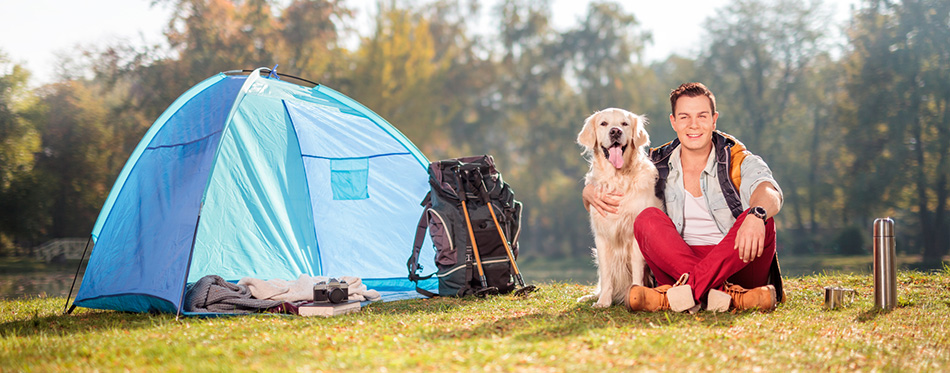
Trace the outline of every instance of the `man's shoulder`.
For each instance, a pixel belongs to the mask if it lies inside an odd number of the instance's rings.
[[[732,167],[736,167],[740,166],[747,156],[753,155],[746,147],[744,144],[735,137],[727,133],[717,130],[713,134],[722,140],[718,142],[720,147],[728,150],[730,154],[730,163]]]
[[[654,163],[659,163],[659,162],[669,158],[673,151],[679,144],[678,139],[674,139],[660,146],[654,147],[649,149],[649,155],[651,159]]]

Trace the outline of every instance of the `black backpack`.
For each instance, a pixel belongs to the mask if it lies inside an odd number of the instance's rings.
[[[409,279],[416,283],[418,292],[427,296],[458,296],[509,293],[515,288],[515,279],[523,284],[514,261],[517,257],[522,204],[514,199],[514,193],[496,169],[493,158],[489,155],[435,161],[430,164],[428,170],[431,190],[421,203],[425,208],[418,226],[412,254],[408,261]],[[432,276],[418,276],[423,267],[418,263],[420,252],[427,228],[436,250],[435,263],[437,267],[438,295],[420,288],[417,283]],[[469,237],[473,235],[476,240],[473,244]],[[502,237],[508,238],[507,247]]]

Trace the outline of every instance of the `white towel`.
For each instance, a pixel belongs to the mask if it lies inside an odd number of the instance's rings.
[[[291,281],[277,279],[265,280],[247,277],[241,279],[237,284],[248,286],[254,298],[291,302],[313,300],[313,285],[319,282],[329,282],[330,278],[325,276],[312,277],[306,274],[301,274],[297,280]],[[351,276],[341,276],[338,280],[347,282],[348,288],[349,300],[363,301],[367,300],[374,301],[380,299],[381,295],[377,291],[368,289],[362,282],[360,278]]]

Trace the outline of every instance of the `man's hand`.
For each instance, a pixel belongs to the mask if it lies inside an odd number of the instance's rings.
[[[737,232],[734,249],[738,251],[739,258],[747,263],[762,255],[764,250],[765,226],[763,220],[753,215],[747,215],[743,221]],[[781,207],[782,196],[774,186],[769,182],[762,183],[754,190],[749,202],[750,206],[762,206],[766,211],[766,219],[773,217],[780,211]]]
[[[765,225],[763,220],[753,215],[747,215],[738,230],[736,236],[734,249],[738,251],[739,258],[747,263],[762,255],[764,249],[765,231]]]
[[[619,192],[609,191],[602,185],[589,184],[583,189],[582,196],[585,206],[588,210],[592,207],[605,218],[608,213],[617,213],[623,194]]]

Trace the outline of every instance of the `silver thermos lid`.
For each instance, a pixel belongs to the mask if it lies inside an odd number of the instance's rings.
[[[874,237],[894,237],[894,222],[891,218],[887,217],[888,218],[881,218],[875,219],[873,226],[873,233]]]

